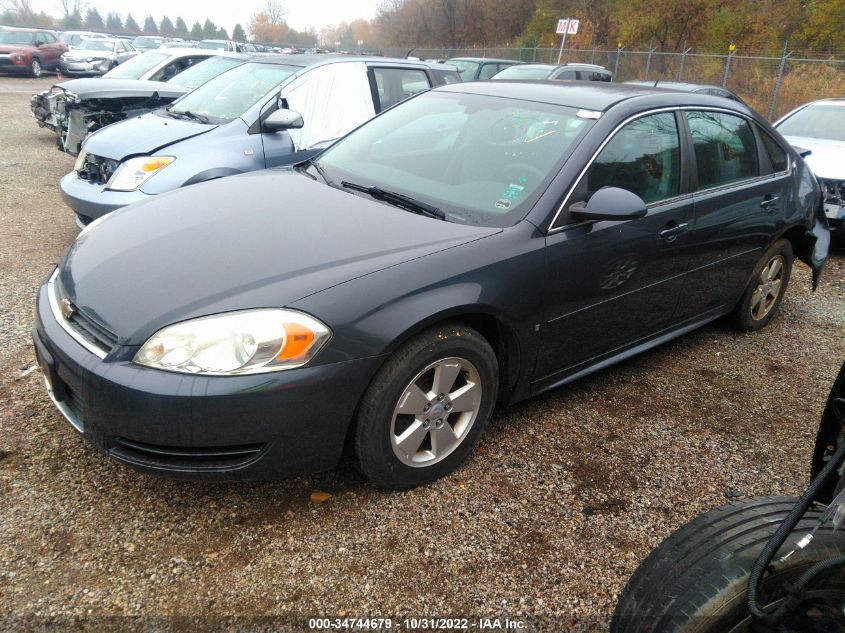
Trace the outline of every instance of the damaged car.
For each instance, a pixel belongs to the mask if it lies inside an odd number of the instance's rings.
[[[213,79],[170,105],[97,131],[85,141],[73,171],[60,181],[63,198],[76,214],[81,226],[115,209],[184,186],[245,172],[301,161],[317,153],[373,116],[418,92],[459,79],[455,67],[390,59],[316,55],[276,56],[261,54]]]
[[[57,146],[62,151],[77,155],[82,142],[89,134],[106,125],[148,112],[168,104],[209,80],[241,63],[247,59],[246,55],[220,55],[207,50],[175,55],[160,51],[136,57],[125,65],[149,55],[170,57],[170,63],[159,68],[152,76],[159,79],[144,80],[132,78],[122,78],[117,74],[108,73],[102,78],[73,80],[54,85],[51,89],[31,96],[31,109],[38,125],[57,133]]]
[[[60,74],[67,77],[85,77],[100,76],[113,69],[122,63],[140,54],[131,44],[120,39],[85,39],[78,46],[62,55],[60,59],[59,68]]]
[[[824,207],[829,225],[840,238],[845,234],[845,98],[831,98],[808,103],[789,113],[774,124],[777,130],[794,146],[807,153],[805,160],[819,180],[824,197]]]

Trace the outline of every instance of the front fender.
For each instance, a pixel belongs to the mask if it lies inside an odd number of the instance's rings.
[[[218,167],[216,168],[207,169],[196,174],[183,183],[183,187],[198,183],[243,173],[241,170],[229,167]]]
[[[830,453],[828,446],[837,446],[839,442],[844,441],[845,428],[840,423],[833,409],[833,401],[838,398],[845,398],[845,363],[843,363],[837,378],[830,393],[818,432],[813,455],[811,470],[811,480],[815,478],[825,465],[825,456]],[[830,503],[839,482],[834,478],[825,485],[816,500],[825,503]],[[839,475],[845,480],[845,474]]]

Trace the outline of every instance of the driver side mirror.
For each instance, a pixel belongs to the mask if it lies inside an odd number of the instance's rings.
[[[304,121],[300,113],[289,109],[278,109],[273,112],[264,120],[263,125],[265,129],[274,132],[289,129],[299,129],[304,127]]]
[[[627,190],[615,187],[605,187],[595,192],[586,203],[581,202],[571,205],[569,211],[577,220],[586,221],[598,221],[602,220],[615,221],[621,221],[635,219],[643,217],[647,214],[647,207],[645,202],[637,195]]]

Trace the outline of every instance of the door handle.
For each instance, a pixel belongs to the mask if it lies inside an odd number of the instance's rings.
[[[677,224],[671,221],[664,230],[659,233],[660,238],[664,239],[671,240],[678,236],[680,234],[688,230],[689,226],[688,223]]]
[[[775,207],[779,203],[780,199],[780,195],[773,195],[769,194],[764,197],[764,200],[759,205],[764,209],[771,209]]]

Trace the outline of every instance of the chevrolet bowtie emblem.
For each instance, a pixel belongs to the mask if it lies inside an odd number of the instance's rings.
[[[63,298],[60,303],[60,310],[63,317],[67,320],[71,318],[75,312],[75,309],[71,302],[66,298]]]

